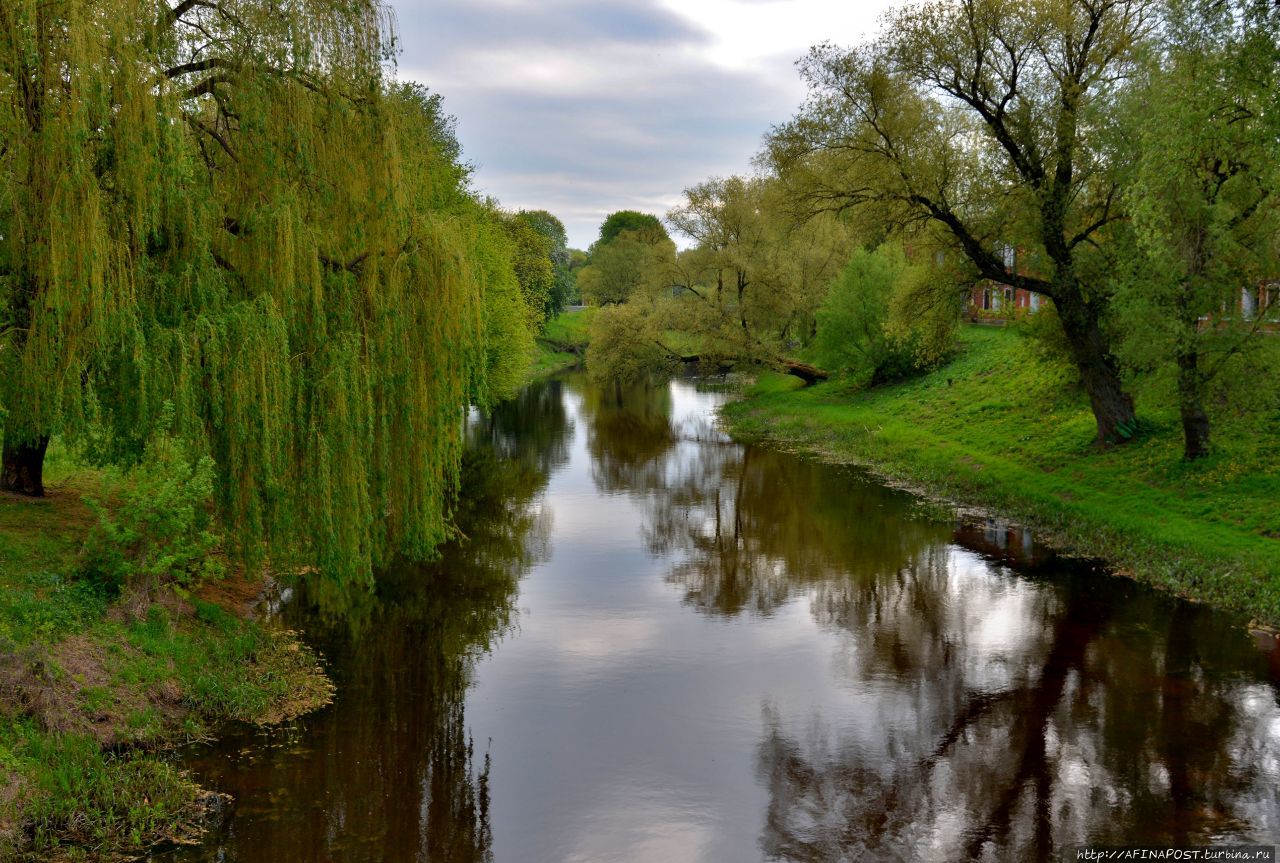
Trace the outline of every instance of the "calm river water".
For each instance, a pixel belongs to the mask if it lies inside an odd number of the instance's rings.
[[[436,565],[394,568],[370,595],[309,588],[282,612],[325,656],[339,687],[335,704],[286,731],[235,734],[186,754],[186,764],[203,784],[236,796],[234,812],[203,846],[157,857],[166,861],[495,861],[499,863],[1055,859],[1076,843],[1194,843],[1280,840],[1280,665],[1272,642],[1247,635],[1240,622],[1046,554],[1015,529],[963,524],[852,471],[729,441],[712,424],[722,397],[684,382],[621,394],[571,377],[532,385],[517,400],[475,423],[458,520],[466,534]]]

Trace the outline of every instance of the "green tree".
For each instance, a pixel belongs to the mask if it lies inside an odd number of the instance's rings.
[[[661,331],[657,328],[654,317],[645,313],[637,303],[603,307],[592,320],[586,362],[589,375],[595,380],[603,382],[612,381],[620,394],[622,386],[646,381],[653,375],[669,370],[673,357],[661,344]]]
[[[813,336],[816,310],[829,283],[838,271],[850,248],[850,232],[841,220],[825,213],[799,222],[790,217],[777,179],[735,177],[711,179],[685,190],[683,202],[666,216],[673,229],[695,241],[695,246],[680,255],[676,301],[666,305],[667,327],[689,333],[705,353],[716,358],[771,362],[808,344]]]
[[[495,396],[494,340],[520,337],[528,322],[505,313],[519,289],[504,242],[472,195],[439,102],[414,87],[388,93],[382,69],[394,45],[386,7],[374,0],[315,0],[283,5],[265,0],[158,4],[153,0],[20,0],[0,4],[0,394],[4,410],[4,485],[38,495],[44,447],[54,433],[105,461],[137,460],[168,403],[173,432],[193,458],[210,457],[215,465],[215,496],[234,548],[249,562],[271,554],[313,564],[337,578],[362,579],[395,551],[426,556],[447,533],[446,492],[457,480],[463,410]]]
[[[943,230],[970,268],[969,274],[1051,297],[1096,419],[1098,443],[1120,442],[1134,433],[1133,401],[1124,391],[1106,327],[1110,303],[1107,249],[1109,228],[1121,217],[1108,133],[1112,100],[1156,22],[1156,0],[963,0],[959,2],[929,2],[893,13],[879,41],[850,51],[827,45],[816,47],[800,64],[810,95],[796,119],[772,131],[767,159],[788,179],[796,196],[818,210],[876,205],[888,224],[910,228],[930,222]],[[1034,267],[1014,267],[997,250],[1006,243],[1023,249]]]
[[[501,214],[501,219],[512,246],[512,256],[516,274],[529,314],[531,327],[541,329],[553,304],[556,285],[556,274],[554,264],[555,247],[553,238],[543,231],[535,220],[527,218],[523,213]]]
[[[600,246],[606,245],[625,232],[632,232],[656,238],[668,238],[665,228],[656,216],[631,210],[624,210],[611,213],[601,225],[599,238],[595,245]]]
[[[578,304],[583,301],[577,281],[580,270],[589,263],[589,254],[583,250],[570,248],[569,253],[568,271],[569,285],[569,304]]]
[[[890,313],[895,292],[903,282],[907,264],[900,250],[887,246],[873,251],[857,250],[831,286],[817,314],[817,334],[814,347],[815,360],[827,369],[849,373],[862,383],[875,384],[900,376],[914,368],[915,354],[909,341],[894,333],[890,327]]]
[[[649,293],[669,283],[670,273],[675,260],[675,246],[663,233],[660,237],[648,231],[624,231],[608,242],[594,244],[589,263],[577,271],[577,287],[584,301],[596,305],[620,304],[641,293]]]
[[[1128,278],[1120,280],[1119,303],[1125,314],[1125,353],[1138,368],[1153,369],[1171,363],[1175,369],[1185,457],[1194,460],[1209,453],[1211,424],[1206,403],[1208,390],[1233,359],[1247,350],[1266,316],[1254,293],[1261,281],[1280,272],[1280,123],[1275,116],[1276,93],[1280,83],[1280,9],[1255,3],[1211,3],[1176,0],[1169,10],[1168,42],[1152,55],[1145,79],[1130,95],[1131,112],[1127,117],[1136,145],[1135,169],[1125,195],[1139,245]],[[1242,305],[1242,290],[1257,309],[1254,321],[1240,320],[1235,313]]]
[[[550,259],[553,271],[553,282],[544,313],[544,320],[552,318],[561,313],[571,300],[574,288],[574,277],[570,271],[570,251],[567,245],[567,235],[564,225],[556,216],[545,210],[535,210],[518,212],[517,217],[525,221],[546,238],[550,244]]]

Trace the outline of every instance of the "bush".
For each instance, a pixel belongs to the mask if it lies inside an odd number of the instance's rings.
[[[611,381],[620,386],[646,381],[652,375],[670,371],[674,359],[660,346],[661,336],[652,319],[645,315],[634,303],[600,308],[592,320],[586,358],[587,370],[592,379],[601,382]]]
[[[909,334],[900,334],[890,330],[890,312],[894,293],[902,280],[906,267],[901,253],[889,247],[882,247],[874,251],[857,250],[833,283],[817,314],[817,334],[815,344],[815,358],[819,364],[832,371],[849,375],[862,384],[873,385],[907,376],[917,369],[915,342]]]
[[[221,543],[212,504],[215,464],[207,455],[192,459],[183,443],[166,434],[159,434],[148,445],[144,461],[127,472],[109,472],[102,499],[86,499],[98,517],[86,540],[82,553],[82,567],[86,575],[116,594],[126,583],[151,589],[170,582],[186,586],[200,579],[223,574],[224,566],[219,552]]]

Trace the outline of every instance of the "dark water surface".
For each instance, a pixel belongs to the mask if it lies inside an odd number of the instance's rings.
[[[1280,837],[1280,713],[1274,644],[1247,635],[1240,622],[1044,554],[1015,529],[958,524],[855,472],[729,441],[712,426],[720,396],[683,383],[618,396],[571,378],[531,386],[519,399],[476,423],[459,522],[468,536],[435,565],[395,568],[370,596],[311,587],[283,612],[326,657],[339,687],[336,703],[287,731],[233,735],[189,753],[185,762],[203,784],[235,795],[234,813],[203,847],[156,859],[191,861],[495,861],[499,863],[1049,859],[1078,843],[1276,842]]]

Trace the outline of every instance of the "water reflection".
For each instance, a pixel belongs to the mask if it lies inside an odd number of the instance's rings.
[[[1000,644],[965,638],[959,613],[943,626],[929,623],[946,646],[929,665],[908,664],[906,675],[874,694],[883,718],[873,738],[847,730],[806,735],[787,728],[776,709],[766,710],[765,733],[758,752],[760,779],[769,786],[770,802],[762,843],[768,858],[803,861],[871,859],[1047,859],[1064,847],[1083,842],[1182,844],[1274,839],[1277,829],[1277,757],[1280,753],[1280,717],[1273,688],[1246,671],[1261,672],[1259,657],[1242,644],[1239,630],[1184,603],[1175,607],[1135,591],[1119,606],[1114,591],[1097,591],[1090,576],[1080,576],[1041,591],[1053,599],[1021,604],[1022,625]],[[865,682],[890,664],[879,659],[849,668]],[[1226,669],[1203,661],[1212,654]]]
[[[1276,840],[1280,833],[1280,712],[1271,664],[1280,653],[1259,650],[1235,620],[1056,558],[1008,523],[958,523],[859,473],[728,440],[712,423],[718,397],[683,383],[620,392],[574,378],[537,386],[471,426],[464,495],[454,505],[461,536],[435,565],[388,572],[372,593],[333,595],[313,588],[294,609],[334,664],[339,701],[285,741],[237,740],[193,763],[204,782],[239,796],[237,815],[199,859],[268,860],[728,861],[1048,860],[1078,843],[1167,844]],[[521,572],[519,629],[511,608]]]
[[[546,380],[527,386],[511,400],[499,404],[486,415],[477,415],[468,427],[468,449],[471,456],[485,451],[486,445],[496,457],[530,465],[536,469],[542,485],[550,474],[569,460],[569,441],[575,427],[566,410],[564,398],[564,382],[560,380]],[[468,482],[464,482],[464,501],[475,497]]]
[[[588,423],[587,448],[591,458],[592,476],[597,488],[604,493],[616,492],[643,493],[661,487],[664,479],[663,458],[677,441],[671,418],[671,391],[668,387],[645,384],[625,388],[609,386],[590,386],[578,378],[575,388],[581,397],[580,410]]]
[[[291,731],[261,737],[242,732],[191,756],[187,764],[206,785],[231,793],[238,802],[229,823],[201,848],[174,852],[166,860],[370,861],[492,861],[489,778],[491,765],[486,742],[472,739],[464,704],[476,662],[512,628],[516,579],[546,554],[551,518],[537,500],[551,470],[568,456],[564,442],[571,429],[557,384],[526,390],[518,401],[471,422],[462,473],[466,494],[453,503],[459,537],[444,548],[440,561],[427,565],[398,564],[380,575],[371,591],[316,579],[305,581],[287,614],[325,655],[340,692],[335,704]]]
[[[764,616],[802,592],[833,582],[874,585],[876,576],[908,566],[915,556],[950,536],[945,526],[913,517],[917,505],[907,496],[872,484],[858,474],[766,449],[724,445],[704,447],[699,460],[683,462],[673,473],[666,488],[650,501],[644,531],[653,554],[678,559],[666,578],[683,590],[686,602],[706,613],[731,616],[747,610]],[[889,519],[896,523],[893,532],[883,530]]]
[[[768,859],[811,861],[874,859],[1047,859],[1074,843],[1270,841],[1280,827],[1280,713],[1264,656],[1250,646],[1236,622],[1053,557],[1019,529],[999,521],[955,525],[922,518],[913,499],[850,472],[771,450],[700,437],[690,453],[689,438],[662,424],[664,402],[647,397],[599,414],[590,432],[599,485],[644,496],[644,538],[689,606],[714,617],[765,616],[803,596],[816,623],[841,635],[833,667],[864,703],[866,717],[850,726],[826,727],[827,717],[789,715],[788,707],[765,701],[757,776],[770,795],[760,846]]]

